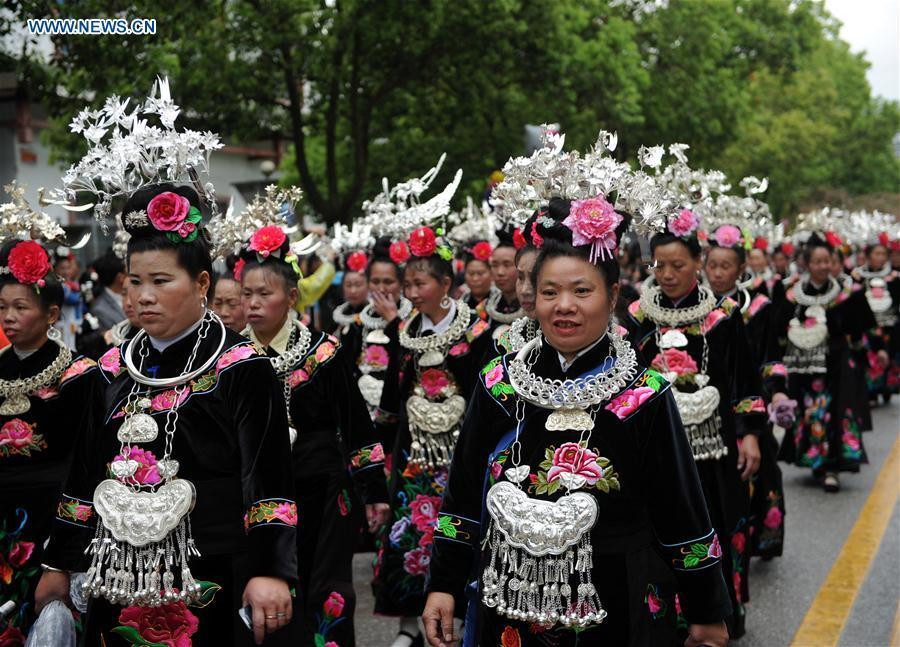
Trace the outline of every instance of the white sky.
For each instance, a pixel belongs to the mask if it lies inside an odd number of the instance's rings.
[[[825,6],[830,13],[843,23],[840,34],[842,38],[848,42],[854,52],[866,51],[865,58],[872,64],[867,73],[867,77],[874,94],[889,99],[900,100],[900,0],[825,0]]]

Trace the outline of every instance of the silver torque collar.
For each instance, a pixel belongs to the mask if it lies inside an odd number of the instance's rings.
[[[468,328],[471,312],[469,307],[463,300],[456,300],[456,306],[457,310],[455,319],[446,331],[438,334],[421,337],[413,337],[408,334],[413,318],[406,319],[404,327],[399,336],[400,345],[407,349],[422,353],[433,351],[442,352],[454,343]],[[416,316],[422,316],[419,312]]]
[[[829,276],[829,288],[824,294],[813,296],[806,294],[803,289],[809,283],[810,279],[809,274],[804,274],[796,284],[797,289],[792,292],[795,300],[799,305],[806,306],[820,306],[827,305],[836,298],[842,289],[841,284],[833,277]]]
[[[374,311],[373,304],[368,303],[359,314],[360,323],[368,330],[377,330],[384,329],[387,324],[383,318]],[[409,316],[413,309],[412,302],[401,296],[398,309],[398,316],[401,320],[405,319]]]
[[[699,295],[699,301],[696,305],[684,308],[667,308],[659,304],[662,293],[660,286],[656,285],[652,276],[644,282],[640,299],[640,308],[655,324],[671,327],[683,327],[704,319],[716,306],[717,300],[711,289],[702,284],[698,285]]]
[[[493,321],[505,324],[510,324],[524,315],[524,310],[520,307],[515,311],[510,313],[502,313],[497,308],[502,297],[502,292],[497,288],[492,286],[488,297],[485,302],[485,310]]]
[[[335,323],[342,327],[353,324],[358,316],[354,313],[346,312],[351,308],[351,304],[344,302],[332,311],[332,317]]]

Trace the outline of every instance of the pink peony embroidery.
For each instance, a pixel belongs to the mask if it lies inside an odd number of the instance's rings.
[[[332,618],[337,618],[342,615],[345,605],[344,597],[339,592],[332,592],[323,604],[323,612]]]
[[[612,259],[617,246],[616,229],[622,221],[622,217],[616,213],[613,206],[602,196],[589,199],[572,201],[569,214],[563,222],[572,232],[573,244],[579,246],[588,244],[592,245],[590,256],[591,263],[598,260]]]
[[[420,383],[427,397],[432,398],[441,395],[450,383],[446,373],[439,369],[426,369],[421,376]]]
[[[161,479],[158,473],[157,464],[157,459],[151,451],[142,449],[137,447],[132,447],[130,452],[126,458],[137,461],[139,465],[138,469],[132,477],[128,479],[118,479],[124,482],[129,481],[133,481],[142,485],[154,485],[159,483]],[[114,457],[113,461],[126,460],[125,455],[119,454]]]
[[[278,519],[291,526],[296,526],[298,522],[298,516],[296,504],[289,502],[280,502],[273,510],[272,514]]]
[[[740,229],[733,225],[726,225],[728,224],[718,227],[713,235],[718,245],[724,247],[733,247],[741,242],[742,235]]]
[[[189,200],[185,197],[172,192],[164,192],[154,197],[147,206],[147,215],[153,227],[159,231],[177,231],[188,216],[191,206]]]
[[[153,397],[151,401],[151,410],[156,411],[165,411],[170,409],[174,406],[180,406],[186,400],[189,395],[189,389],[183,389],[179,396],[175,390],[168,390]]]
[[[656,594],[652,593],[648,593],[647,600],[648,607],[651,614],[657,614],[660,610],[662,608],[660,600]]]
[[[673,371],[678,377],[696,374],[698,371],[698,367],[695,361],[688,352],[680,350],[676,348],[667,348],[653,359],[652,363],[652,367],[661,372]]]
[[[242,345],[230,349],[221,355],[217,361],[216,366],[217,371],[220,371],[237,362],[250,357],[256,353],[252,346],[248,345]]]
[[[308,381],[310,375],[303,369],[297,369],[290,374],[289,381],[289,387],[294,388],[304,382]]]
[[[621,420],[625,419],[637,410],[645,402],[652,397],[655,393],[654,389],[645,386],[634,389],[628,389],[622,393],[604,407],[613,413]]]
[[[192,643],[191,636],[199,630],[199,620],[187,607],[183,601],[179,601],[154,607],[146,606],[130,606],[121,610],[117,621],[122,625],[136,629],[141,639],[147,644],[160,644],[169,647],[191,647]]]
[[[696,230],[699,225],[699,218],[693,212],[688,209],[683,209],[677,216],[669,221],[668,228],[671,233],[682,238],[688,236]]]
[[[412,550],[404,554],[404,570],[411,575],[416,576],[421,576],[427,573],[430,560],[430,555],[428,549],[420,547]]]
[[[0,447],[7,446],[13,451],[31,446],[34,440],[33,427],[21,419],[14,418],[3,425],[0,429]]]
[[[498,479],[500,477],[503,468],[501,463],[494,461],[491,465],[491,475],[494,479]]]
[[[386,367],[389,362],[389,356],[386,349],[382,346],[376,345],[371,345],[366,348],[365,355],[365,363],[370,366],[381,367]]]
[[[851,450],[858,451],[860,448],[860,443],[858,438],[849,430],[844,430],[842,436],[842,440],[844,444],[848,446]]]
[[[781,526],[783,514],[778,507],[771,507],[767,513],[763,523],[768,528],[774,530]]]
[[[116,375],[121,371],[121,357],[118,347],[113,347],[100,358],[99,363],[101,369],[113,374]]]
[[[369,457],[369,461],[373,463],[381,461],[385,459],[384,449],[381,443],[377,443],[371,450]]]
[[[453,346],[452,346],[448,352],[449,355],[455,357],[465,354],[469,349],[469,345],[467,341],[463,341]]]
[[[727,317],[726,313],[721,308],[716,308],[709,312],[704,321],[702,327],[705,332],[708,332],[714,328],[719,322]]]
[[[15,544],[8,554],[8,564],[14,568],[21,568],[28,560],[32,556],[35,545],[33,542],[23,541],[15,543]]]
[[[722,550],[719,541],[718,536],[714,534],[712,542],[709,547],[707,554],[708,557],[713,558],[721,558],[722,554]]]
[[[555,450],[552,460],[553,466],[547,471],[547,481],[551,482],[559,479],[562,473],[573,473],[584,477],[589,485],[594,485],[603,475],[603,470],[597,462],[598,455],[587,448],[582,448],[578,443],[566,442]]]
[[[441,497],[437,496],[429,496],[418,494],[410,504],[411,514],[411,520],[418,530],[423,532],[434,526],[437,518],[441,502]]]
[[[485,375],[485,386],[490,389],[503,379],[503,365],[499,363]]]
[[[324,362],[335,354],[335,345],[327,340],[318,346],[315,353],[315,357],[318,362]]]

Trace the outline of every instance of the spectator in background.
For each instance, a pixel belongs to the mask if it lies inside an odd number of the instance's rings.
[[[225,274],[215,275],[212,291],[211,309],[219,316],[227,327],[236,332],[241,333],[246,326],[246,319],[241,300],[240,270],[235,270],[235,258],[231,256],[225,261],[229,271]]]
[[[125,276],[124,269],[124,263],[110,250],[93,262],[93,267],[98,279],[98,285],[89,310],[97,319],[101,329],[105,331],[126,318],[123,305],[123,296]]]
[[[83,298],[79,281],[80,267],[78,261],[70,248],[63,246],[58,246],[53,253],[54,271],[60,277],[64,295],[60,316],[56,326],[61,332],[63,343],[71,349],[75,349],[76,337],[80,330],[86,309]]]

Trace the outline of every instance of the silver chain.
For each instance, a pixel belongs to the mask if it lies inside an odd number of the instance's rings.
[[[70,364],[72,360],[71,351],[61,342],[55,342],[59,348],[56,358],[45,368],[32,377],[10,380],[0,379],[0,397],[8,397],[12,395],[23,395],[47,386],[55,382]],[[14,352],[10,344],[5,352]]]
[[[372,303],[368,303],[359,314],[359,318],[362,325],[368,330],[376,330],[386,328],[387,322],[379,315],[374,313],[374,308]],[[401,295],[399,302],[398,311],[398,317],[402,320],[407,318],[413,310],[412,302]]]

